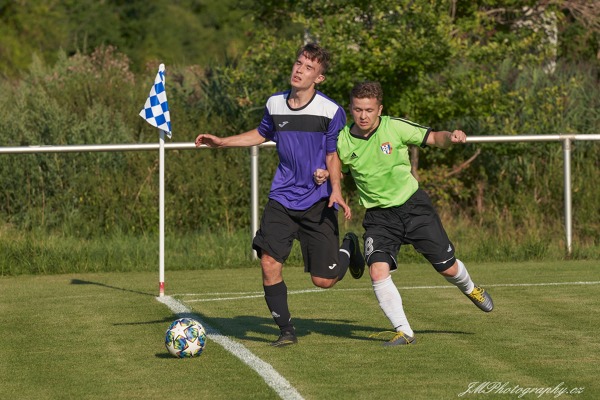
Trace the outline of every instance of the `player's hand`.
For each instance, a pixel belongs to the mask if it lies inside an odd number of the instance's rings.
[[[329,173],[328,170],[324,169],[316,169],[313,175],[314,182],[318,185],[320,185],[326,182],[329,177]]]
[[[454,130],[450,135],[450,141],[453,143],[466,143],[466,134],[461,130]]]
[[[351,212],[351,208],[346,204],[340,192],[337,192],[333,191],[329,199],[329,203],[328,205],[329,207],[333,207],[334,203],[336,203],[341,207],[343,208],[344,212],[344,216],[347,220],[351,218],[352,214]]]
[[[223,139],[213,135],[209,134],[201,134],[196,137],[195,143],[196,147],[200,147],[201,145],[205,145],[209,147],[221,147],[223,144]]]

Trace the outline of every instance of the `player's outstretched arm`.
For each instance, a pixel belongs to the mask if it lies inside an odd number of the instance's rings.
[[[466,143],[466,134],[461,130],[454,130],[453,132],[445,131],[431,131],[427,139],[427,145],[442,148],[448,148],[451,144],[462,143]]]
[[[237,135],[222,138],[209,134],[202,134],[198,135],[195,141],[196,148],[202,145],[215,148],[226,147],[249,147],[264,143],[266,139],[261,135],[259,133],[257,129],[253,129],[253,130]]]

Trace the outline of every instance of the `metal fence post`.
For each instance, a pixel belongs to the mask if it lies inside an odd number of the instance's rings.
[[[570,256],[572,252],[572,205],[571,172],[571,139],[567,137],[563,141],[564,167],[564,186],[565,218],[566,246],[567,254]]]
[[[259,165],[258,161],[259,151],[258,146],[254,146],[250,148],[251,168],[251,230],[250,234],[252,239],[258,229],[258,222],[259,218],[258,215],[259,199],[258,176],[259,175],[258,170]],[[253,258],[256,259],[258,258],[255,250],[252,250]]]

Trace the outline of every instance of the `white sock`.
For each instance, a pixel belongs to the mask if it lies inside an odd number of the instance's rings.
[[[474,288],[474,284],[470,277],[470,276],[465,266],[461,261],[457,259],[458,267],[458,273],[453,277],[445,277],[446,280],[451,283],[458,287],[463,293],[470,294]]]
[[[410,336],[414,336],[414,333],[411,328],[403,309],[402,300],[399,292],[390,275],[386,279],[372,283],[375,294],[379,302],[380,307],[393,325],[397,332],[401,331]]]

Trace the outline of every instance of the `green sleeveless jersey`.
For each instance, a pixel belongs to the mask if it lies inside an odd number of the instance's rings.
[[[352,124],[346,126],[339,134],[337,145],[337,149],[342,165],[342,173],[351,173],[358,188],[360,199],[360,204],[366,208],[380,207],[385,208],[399,206],[405,203],[418,189],[418,182],[411,173],[411,168],[407,145],[414,145],[425,147],[427,137],[431,129],[403,119],[386,116],[381,116],[378,128],[367,138],[351,135],[350,130]]]

